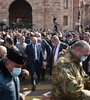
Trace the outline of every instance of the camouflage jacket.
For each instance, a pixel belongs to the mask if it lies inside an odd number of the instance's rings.
[[[76,100],[90,100],[90,91],[86,89],[85,91],[85,89],[86,85],[87,87],[89,86],[85,84],[90,84],[89,79],[89,78],[85,73],[82,67],[82,64],[79,59],[75,58],[70,51],[70,48],[68,48],[64,55],[62,56],[64,57],[60,57],[56,65],[54,65],[52,74],[53,88],[51,94],[51,95],[53,99],[51,100],[73,100],[71,99]]]

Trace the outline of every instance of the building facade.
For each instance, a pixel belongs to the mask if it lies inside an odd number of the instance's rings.
[[[33,24],[33,27],[38,28],[53,29],[53,24],[54,26],[53,20],[55,17],[59,28],[63,30],[71,30],[71,31],[75,30],[76,27],[78,22],[78,12],[79,0],[4,0],[0,0],[0,21],[3,21],[1,20],[6,19],[8,24],[9,24],[13,22],[17,23],[21,22]]]
[[[90,0],[81,0],[80,3],[80,15],[81,19],[80,23],[83,29],[85,30],[87,28],[90,32]]]

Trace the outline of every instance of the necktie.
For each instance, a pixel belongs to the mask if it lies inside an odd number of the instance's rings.
[[[34,49],[35,53],[34,51],[35,56],[35,60],[38,60],[37,53],[36,43],[35,45],[34,43]]]

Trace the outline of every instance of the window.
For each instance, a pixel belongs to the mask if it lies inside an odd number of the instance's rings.
[[[63,24],[64,26],[68,25],[68,16],[63,16]]]
[[[64,9],[68,9],[68,0],[64,0],[64,1],[63,5]]]

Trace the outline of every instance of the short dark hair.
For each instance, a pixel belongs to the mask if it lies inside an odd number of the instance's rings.
[[[11,45],[15,44],[14,43],[13,39],[11,38],[6,38],[6,42],[7,42]]]

